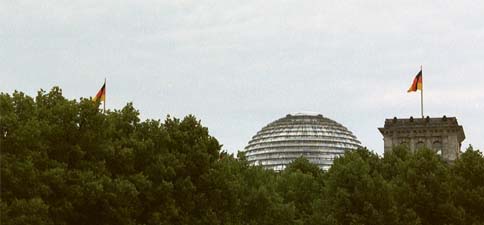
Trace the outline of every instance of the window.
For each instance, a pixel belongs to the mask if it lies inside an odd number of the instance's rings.
[[[442,143],[439,141],[434,141],[432,147],[432,148],[438,155],[442,155]]]
[[[416,148],[416,149],[420,149],[425,148],[425,143],[423,141],[419,141],[418,143],[417,141]]]

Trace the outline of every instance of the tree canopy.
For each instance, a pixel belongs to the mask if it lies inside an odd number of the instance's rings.
[[[413,152],[401,145],[382,157],[365,148],[346,152],[344,156],[335,159],[334,164],[328,171],[323,171],[304,158],[297,159],[280,173],[249,165],[242,152],[236,157],[221,151],[221,145],[195,117],[190,115],[182,119],[168,117],[163,121],[149,119],[141,122],[139,113],[130,102],[120,110],[99,111],[99,104],[88,99],[70,100],[63,97],[61,89],[54,87],[50,92],[40,90],[34,98],[19,92],[0,94],[0,139],[1,189],[0,214],[1,224],[133,224],[233,224],[261,225],[268,224],[423,224],[484,224],[484,158],[481,152],[470,147],[452,164],[445,163],[434,151],[426,149]]]

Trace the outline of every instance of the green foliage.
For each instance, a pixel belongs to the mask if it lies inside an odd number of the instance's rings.
[[[99,106],[88,99],[70,100],[64,98],[60,89],[55,87],[49,92],[39,91],[35,99],[20,92],[0,94],[0,146],[1,184],[0,218],[2,224],[204,224],[252,225],[273,224],[484,224],[484,158],[481,152],[471,147],[452,164],[445,163],[433,151],[423,149],[413,153],[402,145],[381,157],[366,149],[350,151],[335,160],[332,169],[324,172],[304,158],[297,159],[280,173],[249,165],[244,154],[240,152],[237,157],[220,151],[221,145],[195,117],[190,115],[182,119],[167,117],[165,121],[153,120],[140,121],[138,112],[130,102],[121,109],[100,113]]]
[[[467,150],[467,151],[462,154],[460,158],[451,169],[451,175],[453,178],[453,188],[455,191],[453,198],[455,205],[465,212],[464,224],[484,224],[484,158],[481,152],[477,150],[474,150],[471,145]]]
[[[338,224],[399,224],[400,220],[392,194],[391,184],[383,178],[380,172],[380,162],[378,156],[364,149],[360,149],[352,152],[347,152],[344,156],[335,160],[333,167],[329,170],[325,192],[330,210],[330,216],[336,220]]]
[[[324,172],[315,165],[310,163],[307,159],[301,157],[301,158],[295,160],[280,174],[277,185],[277,191],[283,198],[285,203],[293,204],[296,210],[294,223],[299,224],[305,224],[311,216],[313,212],[313,205],[317,203],[317,200],[321,198],[321,194],[324,186],[323,180]]]

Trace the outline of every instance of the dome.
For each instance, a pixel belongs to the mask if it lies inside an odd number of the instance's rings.
[[[333,120],[314,113],[298,113],[294,114],[288,114],[287,116],[270,123],[261,129],[249,142],[245,149],[246,156],[250,164],[255,165],[260,165],[266,168],[278,171],[282,170],[290,163],[294,160],[302,156],[306,158],[311,162],[326,170],[331,166],[334,158],[344,154],[345,151],[357,149],[361,144],[353,134],[347,128]]]

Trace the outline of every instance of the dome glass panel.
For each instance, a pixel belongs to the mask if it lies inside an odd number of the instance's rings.
[[[250,164],[255,165],[260,165],[266,168],[278,171],[283,170],[290,163],[301,156],[306,158],[311,162],[326,170],[332,165],[334,158],[343,155],[345,151],[356,149],[362,145],[353,134],[345,127],[335,121],[318,114],[310,114],[298,113],[296,114],[290,114],[271,123],[261,129],[249,142],[245,149],[246,155]]]

